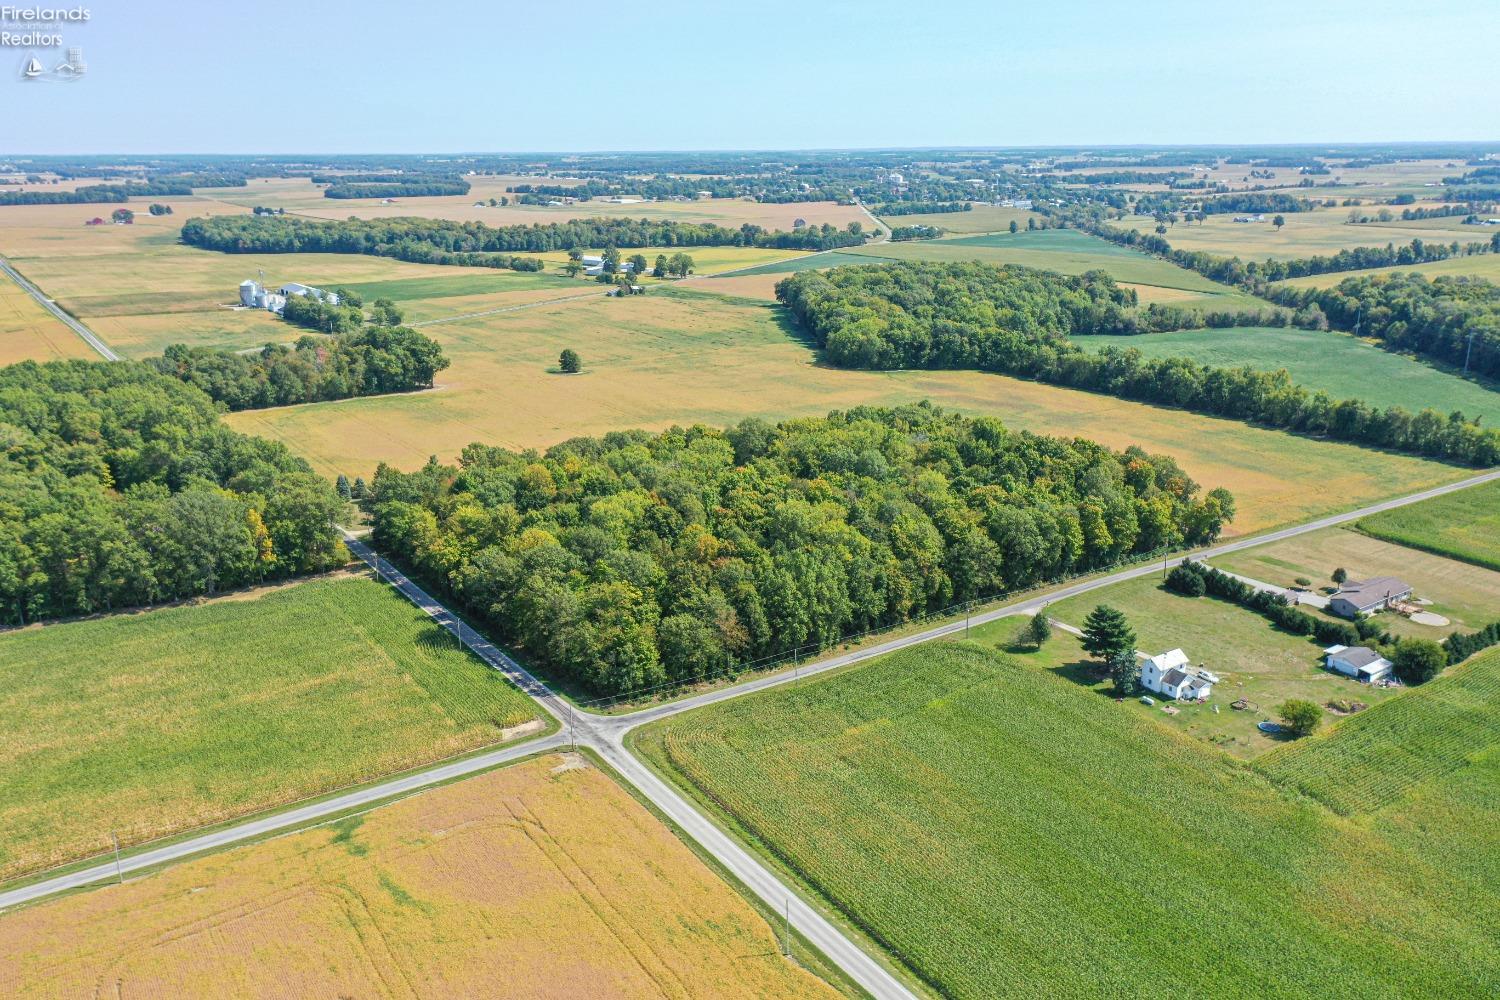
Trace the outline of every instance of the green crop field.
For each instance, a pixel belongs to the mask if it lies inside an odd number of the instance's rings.
[[[1346,815],[1377,810],[1393,804],[1417,786],[1489,759],[1500,762],[1500,650],[1490,650],[1400,697],[1349,718],[1327,735],[1288,744],[1256,761],[1255,767],[1275,781],[1289,785]]]
[[[891,216],[881,217],[881,221],[888,227],[923,225],[942,227],[952,233],[976,233],[997,232],[1007,229],[1012,220],[1024,230],[1030,218],[1042,218],[1030,211],[976,203],[970,211],[962,212]]]
[[[1474,854],[1456,863],[1476,877],[1459,882],[1417,843],[1399,846],[1314,801],[1280,789],[1239,761],[1167,731],[1051,670],[1032,668],[973,643],[936,643],[885,657],[853,670],[725,703],[649,726],[636,740],[650,760],[939,994],[952,997],[1098,996],[1188,996],[1247,997],[1307,994],[1328,983],[1344,996],[1481,996],[1500,978],[1500,950],[1493,948],[1498,879],[1491,855]],[[1481,849],[1497,824],[1491,799],[1488,828],[1444,832],[1446,841]],[[1183,954],[1184,937],[1201,939],[1204,953]]]
[[[320,579],[189,606],[50,625],[0,634],[0,878],[108,849],[112,829],[125,845],[187,830],[501,741],[504,729],[536,717],[527,698],[387,587],[362,577]]]
[[[1238,421],[1218,419],[983,373],[954,371],[870,372],[831,369],[818,363],[816,352],[783,308],[687,291],[734,279],[707,279],[630,298],[591,297],[424,327],[453,360],[433,391],[228,414],[225,420],[236,429],[284,441],[326,474],[370,475],[380,460],[410,470],[434,454],[448,461],[475,440],[515,448],[544,447],[577,435],[701,422],[722,426],[752,416],[782,419],[850,407],[927,399],[966,413],[995,415],[1016,428],[1087,437],[1121,449],[1131,444],[1173,455],[1204,487],[1224,486],[1234,492],[1239,512],[1230,533],[1249,533],[1409,492],[1463,476],[1463,470],[1434,462],[1252,427]],[[579,376],[560,376],[553,370],[564,347],[579,351],[585,368]],[[1266,465],[1266,454],[1278,456],[1274,469]]]
[[[1339,698],[1372,704],[1391,696],[1393,690],[1364,685],[1322,667],[1320,647],[1308,638],[1280,631],[1264,618],[1248,610],[1211,597],[1187,598],[1164,589],[1158,576],[1133,580],[1050,605],[1047,613],[1052,618],[1080,628],[1091,608],[1104,603],[1122,611],[1138,635],[1138,649],[1150,655],[1181,647],[1194,665],[1202,665],[1222,677],[1207,703],[1147,706],[1132,701],[1131,708],[1165,725],[1218,746],[1239,757],[1252,757],[1279,745],[1277,740],[1257,730],[1258,721],[1277,718],[1277,707],[1288,698],[1304,698],[1322,705]],[[1081,667],[1072,674],[1082,682],[1096,685],[1100,694],[1113,694],[1112,683]],[[1243,697],[1250,708],[1236,711],[1230,705]],[[1162,711],[1169,707],[1177,710],[1175,714]]]
[[[1323,389],[1336,398],[1359,398],[1375,406],[1399,405],[1414,413],[1430,406],[1445,415],[1454,410],[1482,419],[1485,426],[1500,424],[1500,392],[1441,370],[1425,362],[1387,351],[1346,334],[1283,328],[1249,327],[1179,331],[1135,336],[1081,336],[1073,339],[1085,347],[1135,348],[1148,357],[1187,357],[1202,363],[1228,367],[1248,366],[1264,370],[1287,369],[1295,381],[1312,389]]]
[[[1362,519],[1356,525],[1358,530],[1370,536],[1466,562],[1500,572],[1500,482],[1491,482],[1421,503],[1398,508]],[[1500,619],[1500,605],[1495,610],[1495,618]]]
[[[887,244],[872,245],[869,253],[857,254],[845,251],[832,251],[816,254],[811,254],[736,271],[734,276],[738,277],[767,274],[789,274],[808,269],[820,269],[843,265],[856,265],[880,263],[882,259],[897,259],[893,257],[883,258],[876,252],[884,248],[898,247],[902,244]]]

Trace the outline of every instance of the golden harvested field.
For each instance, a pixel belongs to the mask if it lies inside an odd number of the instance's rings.
[[[1427,242],[1450,243],[1456,239],[1461,243],[1488,239],[1490,232],[1481,227],[1463,225],[1461,216],[1405,222],[1399,221],[1399,207],[1394,209],[1398,219],[1387,223],[1350,224],[1346,220],[1351,209],[1337,207],[1284,215],[1285,226],[1278,232],[1271,221],[1275,213],[1267,213],[1265,223],[1234,223],[1232,214],[1211,215],[1202,224],[1181,222],[1169,227],[1165,237],[1174,249],[1208,252],[1224,256],[1238,256],[1244,259],[1287,259],[1332,254],[1344,248],[1408,244],[1415,237]],[[1130,216],[1111,224],[1151,234],[1157,224],[1149,216]],[[1372,215],[1376,209],[1367,207],[1359,210]]]
[[[1462,477],[1464,471],[1433,462],[1249,427],[1236,421],[1215,419],[977,372],[862,372],[824,368],[780,307],[690,292],[685,287],[627,299],[590,298],[427,327],[453,360],[437,391],[232,414],[225,418],[236,429],[285,441],[324,473],[369,474],[380,460],[410,470],[434,454],[448,460],[475,440],[515,448],[549,446],[567,438],[630,427],[661,428],[677,423],[731,424],[752,414],[777,419],[863,405],[929,400],[964,412],[994,414],[1020,429],[1088,437],[1120,449],[1132,443],[1173,455],[1205,486],[1228,486],[1238,497],[1240,514],[1231,531],[1242,535]],[[553,374],[559,352],[568,346],[580,352],[585,370],[577,377]],[[686,287],[709,287],[732,279],[709,279]]]
[[[478,221],[494,226],[556,222],[589,217],[642,217],[693,222],[712,222],[735,227],[747,222],[773,229],[791,230],[795,219],[802,218],[811,224],[831,223],[841,227],[854,220],[868,224],[868,217],[856,206],[841,206],[833,202],[766,204],[740,199],[710,199],[684,202],[666,201],[617,205],[594,200],[566,206],[475,206],[475,202],[506,196],[505,186],[520,183],[568,183],[554,178],[470,177],[471,192],[462,196],[396,198],[393,204],[381,204],[382,199],[328,199],[309,180],[301,178],[252,179],[245,188],[204,189],[204,194],[249,208],[257,204],[285,208],[288,213],[331,219],[415,216],[456,221]]]
[[[0,918],[7,959],[0,966],[0,992],[9,997],[299,996],[304,997],[835,997],[834,989],[781,956],[774,932],[761,917],[639,803],[582,758],[553,755],[445,786],[328,826],[196,860],[141,879],[41,905]]]
[[[98,357],[95,353],[77,334],[40,305],[7,276],[0,274],[0,366],[26,360],[46,361],[62,359]]]
[[[726,295],[756,299],[771,302],[775,302],[775,285],[790,275],[783,273],[763,273],[748,275],[728,275],[694,283],[688,287],[695,291],[703,291]]]
[[[1479,255],[1455,257],[1423,264],[1323,274],[1291,279],[1278,283],[1296,287],[1328,288],[1348,278],[1391,273],[1417,272],[1431,278],[1441,275],[1464,275],[1481,277],[1500,284],[1500,254],[1489,253]]]

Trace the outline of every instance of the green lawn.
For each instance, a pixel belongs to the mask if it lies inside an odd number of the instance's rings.
[[[1401,507],[1362,519],[1355,525],[1359,531],[1377,538],[1500,571],[1500,480],[1485,484],[1417,504]],[[1496,607],[1494,616],[1500,619],[1500,607]]]
[[[363,577],[321,579],[203,604],[25,629],[0,638],[0,878],[105,850],[112,829],[129,845],[316,794],[501,740],[501,729],[536,717],[530,701],[389,588]]]
[[[1479,996],[1500,980],[1493,914],[1500,911],[1494,858],[1474,852],[1494,840],[1494,799],[1465,807],[1487,828],[1443,831],[1444,846],[1471,851],[1454,864],[1473,877],[1462,880],[1446,875],[1447,857],[1428,857],[1419,838],[1401,845],[1267,780],[1239,761],[1169,731],[1049,670],[1033,669],[976,643],[932,644],[885,657],[853,670],[717,705],[647,727],[637,742],[653,761],[748,840],[941,995],[952,997],[1113,996],[1305,997],[1329,987],[1340,996]]]
[[[1206,704],[1171,704],[1177,714],[1163,712],[1164,704],[1154,706],[1132,703],[1140,713],[1241,757],[1250,757],[1277,746],[1279,742],[1256,729],[1259,721],[1277,718],[1277,707],[1288,698],[1304,698],[1322,705],[1334,700],[1352,700],[1372,704],[1391,696],[1393,690],[1364,685],[1322,667],[1318,643],[1279,630],[1264,618],[1234,604],[1208,597],[1190,598],[1169,592],[1155,576],[1130,581],[1049,606],[1048,616],[1080,628],[1094,606],[1105,603],[1122,611],[1138,634],[1138,649],[1151,655],[1181,647],[1194,665],[1205,666],[1222,678]],[[1096,686],[1101,694],[1113,695],[1112,684],[1080,669],[1072,675]],[[1234,710],[1230,705],[1241,697],[1251,704],[1247,710]]]
[[[881,244],[872,248],[872,253],[868,255],[837,251],[808,255],[748,268],[736,271],[734,276],[748,276],[762,274],[788,274],[809,269],[820,269],[843,265],[881,263],[881,258],[874,251],[901,244]]]
[[[1413,587],[1415,597],[1433,602],[1428,609],[1451,620],[1448,626],[1417,625],[1391,611],[1378,616],[1393,634],[1439,640],[1455,629],[1474,631],[1500,618],[1500,572],[1388,542],[1350,528],[1336,527],[1245,550],[1212,561],[1222,569],[1289,588],[1299,576],[1313,581],[1315,586],[1332,586],[1330,576],[1335,569],[1344,568],[1351,579],[1357,580],[1386,575],[1400,578]]]
[[[455,268],[452,276],[427,276],[376,281],[346,283],[342,287],[360,293],[367,305],[377,298],[387,298],[396,302],[475,295],[491,292],[503,292],[542,288],[558,288],[561,293],[574,288],[575,282],[543,274],[479,268]]]
[[[1374,406],[1399,405],[1414,413],[1431,406],[1445,415],[1456,409],[1472,417],[1480,417],[1486,426],[1500,424],[1500,393],[1485,385],[1450,374],[1427,363],[1387,351],[1344,333],[1265,327],[1189,330],[1126,337],[1097,335],[1074,337],[1075,342],[1090,348],[1108,346],[1136,349],[1151,358],[1179,356],[1222,367],[1248,366],[1263,370],[1287,369],[1295,381],[1311,389],[1323,389],[1336,398],[1359,398]]]

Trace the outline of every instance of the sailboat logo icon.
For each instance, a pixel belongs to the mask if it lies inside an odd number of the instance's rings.
[[[44,69],[40,61],[34,55],[26,63],[22,72],[23,77],[27,79],[35,79],[39,77],[44,73]]]

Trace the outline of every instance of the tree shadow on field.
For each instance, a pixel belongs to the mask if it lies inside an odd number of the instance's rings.
[[[1080,659],[1052,667],[1046,668],[1051,672],[1082,687],[1093,689],[1096,693],[1114,700],[1116,696],[1112,686],[1107,683],[1111,678],[1103,662],[1087,659]]]
[[[821,350],[814,336],[799,324],[790,310],[778,304],[766,306],[771,310],[772,323],[789,339],[813,353],[818,364],[822,364]]]

